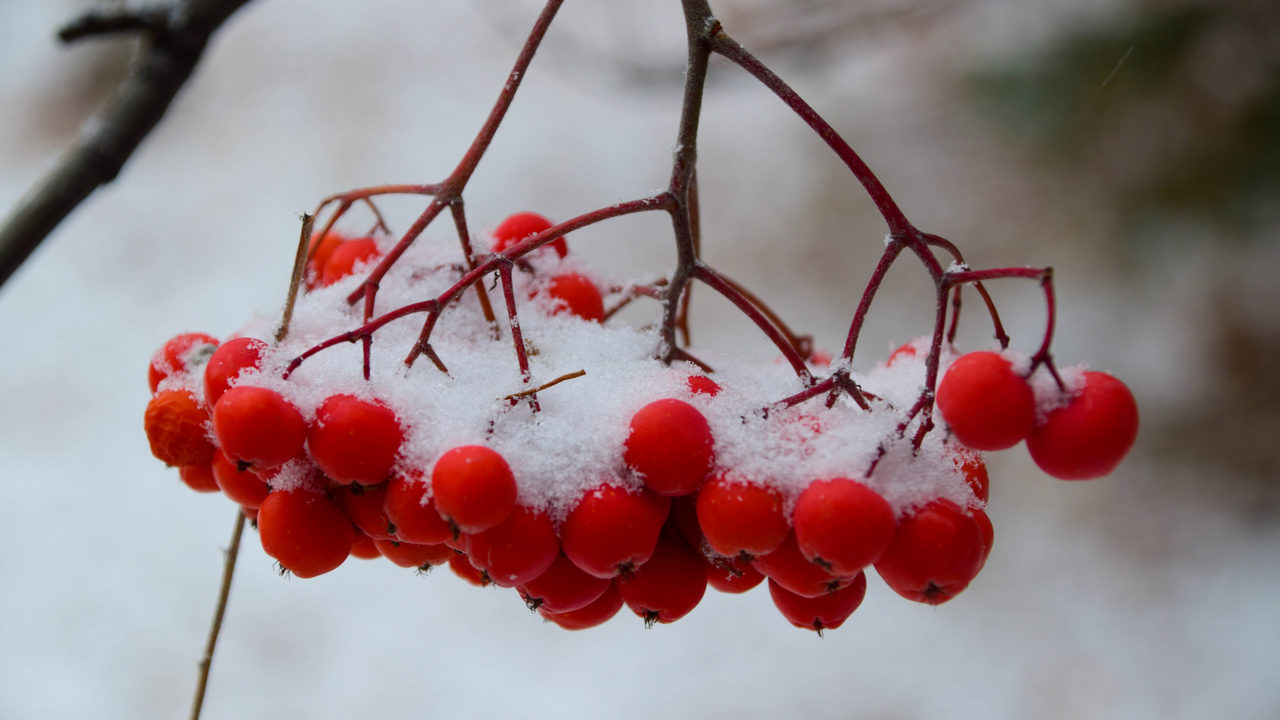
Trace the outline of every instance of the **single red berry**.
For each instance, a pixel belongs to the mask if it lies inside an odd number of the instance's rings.
[[[493,232],[493,253],[501,252],[520,241],[537,234],[553,226],[552,222],[544,216],[531,212],[520,212],[507,217]],[[560,258],[566,257],[568,251],[567,244],[563,236],[558,236],[543,248],[551,247]]]
[[[1010,362],[996,352],[973,352],[961,356],[948,369],[937,388],[937,407],[957,440],[974,450],[1000,450],[1010,448],[1027,437],[1035,423],[1035,397],[1027,381],[1014,371]]]
[[[206,402],[212,406],[228,388],[231,382],[245,370],[260,368],[262,360],[268,348],[266,343],[255,338],[242,337],[229,340],[214,350],[205,366],[203,381]]]
[[[1083,384],[1066,405],[1050,412],[1043,422],[1035,427],[1027,439],[1027,446],[1033,459],[1042,470],[1053,477],[1066,480],[1080,480],[1097,478],[1112,473],[1132,447],[1137,437],[1139,421],[1137,405],[1133,395],[1125,384],[1109,374],[1093,371],[1083,373]]]
[[[615,616],[624,604],[616,582],[611,582],[603,593],[593,602],[577,610],[556,613],[540,608],[538,612],[547,620],[567,630],[581,630],[599,626]]]
[[[706,559],[706,571],[708,584],[712,587],[721,592],[737,594],[743,593],[761,584],[765,579],[763,573],[753,567],[750,560],[740,555],[732,558],[715,557]]]
[[[340,394],[328,397],[317,409],[315,419],[307,430],[307,445],[315,462],[331,479],[340,484],[359,483],[369,485],[383,483],[389,476],[403,441],[403,432],[394,412],[380,402],[361,399],[351,395]]]
[[[629,435],[625,443],[624,461],[631,470],[641,476],[648,489],[661,495],[674,496],[687,495],[697,491],[712,469],[715,458],[713,437],[709,424],[702,414],[690,404],[674,399],[661,399],[644,406],[631,418]]]
[[[440,515],[454,524],[464,533],[478,533],[497,525],[507,518],[516,507],[517,485],[512,471],[501,455],[488,447],[471,445],[453,448],[442,455],[437,461],[432,472],[432,487],[435,505]]]
[[[698,494],[696,504],[697,517],[707,544],[718,554],[731,557],[744,553],[754,556],[767,554],[778,548],[791,530],[784,508],[783,496],[776,490],[742,481],[721,472],[703,484]]]
[[[721,388],[715,381],[710,378],[703,375],[692,375],[687,378],[688,388],[692,394],[704,394],[714,398],[720,392]]]
[[[527,507],[517,507],[503,522],[487,530],[469,535],[467,539],[467,553],[473,565],[486,572],[492,581],[500,587],[516,587],[535,579],[550,567],[560,552],[560,544],[554,524],[547,514]]]
[[[985,555],[985,543],[981,527],[971,514],[950,501],[939,499],[900,519],[893,541],[875,565],[876,570],[892,590],[910,600],[936,605],[948,601],[968,586],[981,569]]]
[[[643,565],[653,553],[670,508],[670,499],[645,490],[634,492],[614,485],[604,484],[588,492],[570,512],[561,527],[562,548],[566,556],[585,572],[603,578],[611,578],[622,572],[629,572]]]
[[[470,584],[480,587],[485,587],[493,583],[486,573],[473,565],[464,551],[452,550],[452,554],[447,561],[451,570],[458,576]]]
[[[357,484],[339,487],[334,494],[335,499],[356,527],[374,540],[404,540],[398,535],[397,530],[390,521],[385,510],[386,485],[367,486]]]
[[[153,456],[171,466],[180,467],[195,465],[207,465],[213,458],[215,447],[208,437],[209,414],[207,409],[190,391],[179,389],[160,391],[149,401],[144,414],[144,427]]]
[[[865,596],[866,588],[866,580],[864,572],[859,572],[850,584],[834,591],[812,598],[801,596],[787,590],[775,581],[769,580],[770,595],[776,607],[787,620],[797,627],[816,631],[820,634],[825,630],[838,628],[860,605]]]
[[[443,545],[432,545],[403,542],[390,539],[374,539],[374,543],[380,554],[399,567],[424,569],[451,562],[452,557],[457,554],[454,550]]]
[[[306,286],[309,291],[321,286],[325,265],[335,249],[348,239],[334,230],[322,235],[313,234],[310,241],[305,271]]]
[[[532,609],[544,609],[548,612],[561,613],[580,609],[595,601],[610,587],[611,580],[584,573],[563,554],[559,554],[545,572],[519,586],[519,590],[527,605]]]
[[[183,483],[191,489],[197,492],[205,493],[218,492],[219,488],[214,478],[211,463],[179,467],[179,476]]]
[[[382,557],[373,539],[361,532],[357,530],[354,533],[353,543],[350,556],[360,559],[374,559]]]
[[[345,278],[354,272],[356,265],[370,262],[379,257],[380,253],[374,239],[365,237],[342,242],[332,250],[323,268],[321,275],[321,286],[327,287]]]
[[[401,541],[424,544],[439,544],[454,539],[455,529],[436,509],[433,499],[427,496],[428,486],[418,470],[396,473],[388,483],[385,498],[385,509],[387,517],[396,529],[396,537]]]
[[[261,387],[239,385],[224,392],[214,407],[212,417],[214,433],[223,451],[232,460],[248,463],[258,470],[277,467],[300,453],[306,440],[307,426],[299,410],[277,392]]]
[[[752,563],[756,569],[791,592],[806,597],[815,597],[826,594],[847,586],[853,582],[853,577],[838,577],[808,560],[799,550],[794,533],[789,533],[785,539],[773,552],[755,558]]]
[[[320,575],[337,568],[349,556],[356,533],[351,523],[339,506],[321,493],[303,488],[293,490],[272,492],[262,503],[257,518],[260,537],[264,551],[279,562],[282,567],[301,579]]]
[[[553,301],[552,314],[566,312],[589,321],[602,322],[605,316],[603,297],[600,291],[593,281],[579,273],[562,273],[551,278],[545,291]]]
[[[689,613],[703,598],[708,583],[703,558],[683,543],[660,540],[649,560],[632,572],[619,578],[618,587],[624,601],[633,612],[645,620],[646,624],[674,622]]]
[[[812,482],[797,499],[793,517],[795,535],[799,549],[806,558],[837,576],[843,577],[852,576],[878,559],[888,546],[894,536],[895,516],[892,508],[882,496],[859,482],[845,477]]]
[[[171,375],[193,369],[205,361],[218,345],[219,341],[210,335],[202,333],[184,333],[171,338],[152,356],[148,370],[148,380],[150,391],[155,394],[160,382]]]
[[[231,500],[237,504],[247,508],[259,508],[267,496],[270,490],[266,482],[257,474],[245,467],[241,468],[220,450],[215,453],[212,465],[213,474],[218,488]]]

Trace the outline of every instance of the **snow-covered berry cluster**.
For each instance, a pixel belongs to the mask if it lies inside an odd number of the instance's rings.
[[[648,623],[676,621],[695,608],[707,589],[742,593],[766,581],[778,611],[799,628],[838,628],[862,602],[870,567],[902,597],[935,605],[954,597],[978,575],[992,547],[987,474],[980,451],[1007,448],[1025,439],[1042,468],[1058,477],[1081,478],[1108,473],[1132,444],[1138,417],[1130,394],[1110,376],[1078,370],[1050,373],[1008,353],[957,354],[926,336],[901,347],[867,373],[809,352],[802,376],[784,362],[753,362],[727,355],[663,361],[661,332],[605,320],[631,299],[656,295],[663,281],[609,283],[571,253],[564,238],[546,235],[553,223],[534,213],[517,213],[478,241],[488,252],[452,257],[429,241],[402,249],[381,236],[348,238],[329,231],[315,234],[306,256],[304,287],[286,333],[275,332],[275,318],[257,318],[225,343],[199,332],[173,337],[152,358],[145,426],[152,451],[196,491],[221,492],[255,518],[263,548],[286,571],[303,578],[330,572],[352,555],[419,569],[444,564],[472,583],[510,588],[546,619],[571,630],[599,625],[627,606]],[[399,250],[377,283],[378,314],[353,302],[373,263]],[[950,431],[924,424],[920,398],[927,377],[942,372],[936,400]],[[508,317],[498,322],[478,273],[488,266],[502,288]],[[822,396],[809,390],[823,371],[854,391]]]

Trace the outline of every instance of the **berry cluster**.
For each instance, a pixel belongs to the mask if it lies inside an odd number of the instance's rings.
[[[975,578],[991,550],[993,530],[985,511],[989,483],[980,451],[1008,448],[1024,439],[1040,466],[1057,477],[1082,478],[1108,473],[1131,446],[1138,421],[1131,394],[1112,377],[1088,371],[1047,372],[997,353],[954,354],[925,337],[902,347],[865,375],[810,351],[800,378],[783,364],[716,358],[714,378],[703,361],[662,361],[652,350],[662,342],[657,332],[603,321],[632,298],[655,295],[661,284],[606,284],[576,259],[546,217],[518,212],[488,234],[488,252],[441,264],[431,248],[411,248],[380,278],[378,298],[397,308],[370,322],[349,300],[369,266],[392,251],[378,235],[349,239],[327,228],[311,237],[301,297],[288,334],[274,341],[264,320],[224,342],[198,332],[173,337],[152,358],[145,428],[153,452],[197,492],[222,492],[256,522],[264,551],[295,577],[312,577],[334,570],[352,555],[423,569],[445,563],[471,583],[512,588],[545,619],[572,630],[599,625],[626,606],[649,623],[673,623],[697,606],[708,587],[737,594],[765,582],[780,614],[796,626],[820,631],[841,626],[864,598],[868,567],[907,599],[936,605],[953,597]],[[919,387],[939,367],[947,368],[936,401],[950,432],[904,432],[920,416]],[[507,260],[497,270],[510,321],[505,329],[496,321],[482,283],[464,283],[477,272],[478,261]],[[811,373],[822,369],[855,390],[814,406]],[[371,348],[375,330],[381,346],[411,348],[409,361]],[[413,311],[429,314],[423,332],[402,320]],[[422,295],[454,297],[448,311]],[[505,361],[515,341],[517,363]]]

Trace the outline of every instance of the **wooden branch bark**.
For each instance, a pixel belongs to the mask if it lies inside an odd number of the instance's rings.
[[[135,10],[88,13],[64,27],[59,36],[68,42],[89,36],[139,32],[143,37],[142,48],[118,91],[51,171],[29,190],[0,226],[0,285],[1,287],[60,222],[97,188],[112,181],[141,142],[160,121],[175,96],[191,76],[212,34],[238,9],[250,0],[176,0],[164,5]]]

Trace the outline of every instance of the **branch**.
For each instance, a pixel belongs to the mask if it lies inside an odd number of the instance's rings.
[[[90,13],[64,27],[60,36],[69,41],[89,36],[137,31],[147,39],[127,78],[122,83],[114,97],[65,154],[56,166],[22,198],[0,227],[0,283],[1,287],[50,233],[95,189],[112,181],[141,142],[160,121],[175,96],[190,77],[212,34],[227,18],[250,0],[173,0],[170,5],[133,12]]]

